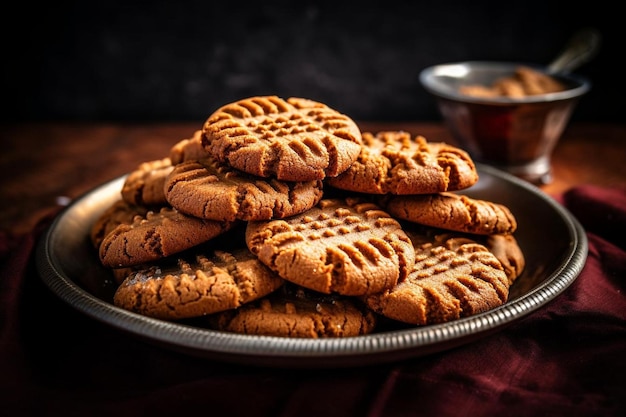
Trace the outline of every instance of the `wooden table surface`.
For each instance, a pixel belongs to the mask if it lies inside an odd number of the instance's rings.
[[[65,124],[59,123],[8,125],[0,127],[2,180],[0,184],[0,231],[11,233],[28,232],[43,217],[96,186],[129,172],[143,162],[164,158],[168,155],[170,147],[180,140],[191,136],[203,123],[199,122],[128,124],[103,123],[93,124]],[[554,196],[576,185],[589,184],[611,187],[626,185],[626,124],[570,124],[553,153],[553,182],[539,187],[546,193]],[[422,135],[432,142],[442,141],[455,143],[442,123],[396,123],[358,122],[362,131],[401,130]]]

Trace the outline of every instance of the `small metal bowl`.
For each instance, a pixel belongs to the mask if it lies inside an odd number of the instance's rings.
[[[469,61],[431,66],[423,70],[419,76],[422,86],[436,98],[439,109],[447,126],[460,147],[466,150],[478,162],[489,164],[533,183],[543,184],[551,182],[550,158],[554,148],[561,136],[580,97],[590,90],[591,84],[586,78],[570,74],[548,74],[545,68],[530,64],[507,62]],[[564,91],[515,98],[507,97],[481,97],[462,94],[458,91],[461,86],[470,85],[490,86],[499,78],[511,76],[519,66],[525,66],[553,77],[567,87]]]

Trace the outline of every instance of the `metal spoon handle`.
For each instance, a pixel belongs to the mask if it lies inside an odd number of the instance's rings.
[[[566,74],[571,72],[594,57],[599,48],[601,40],[601,35],[595,28],[585,28],[573,35],[562,52],[548,65],[547,69],[549,74]]]

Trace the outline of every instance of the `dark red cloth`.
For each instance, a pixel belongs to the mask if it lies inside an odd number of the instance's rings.
[[[548,305],[492,335],[452,350],[400,362],[361,368],[304,370],[281,370],[222,363],[190,357],[148,344],[82,315],[50,293],[36,273],[33,256],[34,246],[50,219],[45,219],[30,235],[17,236],[0,235],[1,276],[0,281],[0,414],[9,416],[44,415],[83,416],[179,416],[190,415],[276,417],[305,416],[576,416],[626,416],[626,189],[579,186],[557,197],[585,226],[589,242],[589,257],[577,281]]]

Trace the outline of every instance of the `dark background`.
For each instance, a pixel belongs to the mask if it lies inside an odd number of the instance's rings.
[[[547,64],[560,52],[574,32],[584,27],[597,27],[604,39],[598,56],[575,72],[591,80],[593,90],[584,96],[571,119],[583,121],[622,122],[623,70],[615,61],[624,54],[624,20],[621,14],[603,2],[592,1],[579,5],[562,1],[378,1],[365,2],[263,1],[95,1],[82,1],[14,4],[13,12],[4,11],[2,91],[6,100],[1,122],[58,121],[203,121],[216,107],[248,96],[274,94],[284,97],[297,96],[321,101],[357,120],[386,121],[427,121],[440,119],[433,99],[422,88],[418,79],[419,71],[433,64],[465,60],[498,60]]]

